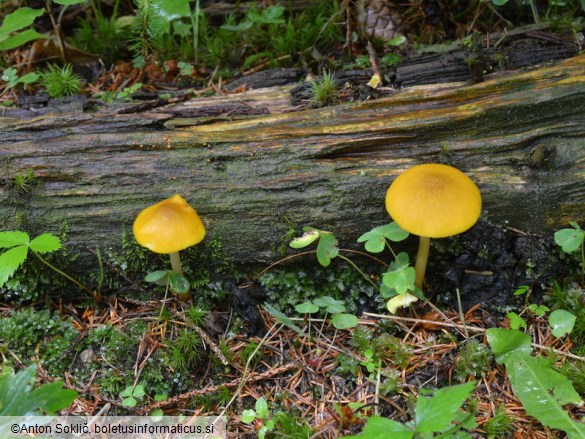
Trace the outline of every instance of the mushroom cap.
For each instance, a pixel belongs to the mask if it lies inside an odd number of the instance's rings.
[[[450,236],[464,232],[473,226],[479,218],[482,204],[480,191],[473,181],[464,173],[453,167],[441,164],[424,164],[412,167],[398,176],[390,186],[387,192],[385,202],[387,211],[396,223],[405,230],[416,235],[434,238],[438,238]]]
[[[171,197],[142,210],[138,215],[133,225],[133,233],[138,243],[154,252],[164,254],[174,253],[196,244],[203,240],[206,230],[200,218],[196,212],[180,195],[176,194]]]

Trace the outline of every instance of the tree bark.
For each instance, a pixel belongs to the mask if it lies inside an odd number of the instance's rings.
[[[226,121],[231,115],[211,119],[175,118],[168,108],[146,114],[89,114],[45,115],[32,119],[0,118],[0,164],[4,177],[0,192],[0,219],[4,230],[24,228],[33,232],[56,232],[66,221],[71,242],[88,247],[119,247],[123,229],[129,229],[140,209],[179,192],[203,218],[211,238],[218,238],[233,261],[248,264],[274,261],[289,229],[310,226],[334,231],[346,247],[351,245],[362,232],[390,221],[384,207],[384,192],[397,174],[418,163],[447,162],[469,174],[482,191],[485,219],[541,234],[573,220],[585,221],[585,56],[581,55],[552,66],[525,72],[497,75],[480,84],[453,83],[409,88],[383,99],[291,113],[246,116]],[[31,170],[40,184],[18,189],[14,179]],[[279,102],[287,89],[279,89],[273,98]],[[263,99],[246,101],[247,106],[261,105]],[[234,95],[232,99],[244,101],[247,95]],[[193,109],[198,100],[187,103]]]

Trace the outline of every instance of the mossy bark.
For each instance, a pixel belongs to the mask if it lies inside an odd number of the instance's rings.
[[[2,229],[31,228],[37,231],[58,231],[64,221],[68,223],[70,241],[90,247],[118,247],[123,228],[129,228],[140,209],[179,192],[202,216],[211,237],[220,238],[226,251],[236,262],[253,263],[273,260],[290,228],[308,225],[334,231],[345,245],[372,227],[390,221],[384,207],[384,193],[395,176],[416,163],[447,162],[467,173],[478,185],[483,195],[485,218],[530,232],[547,232],[572,220],[585,221],[585,56],[576,56],[557,65],[520,73],[502,74],[479,84],[453,83],[409,88],[383,99],[291,113],[252,116],[237,120],[221,120],[200,125],[197,119],[175,119],[168,114],[124,115],[86,114],[46,115],[31,119],[0,118],[0,165],[4,177],[0,192]],[[24,191],[14,185],[14,178],[32,169],[39,184]]]

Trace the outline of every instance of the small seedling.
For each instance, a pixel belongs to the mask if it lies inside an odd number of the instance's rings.
[[[48,233],[43,234],[31,240],[27,233],[19,231],[6,231],[0,233],[0,249],[9,249],[0,255],[0,286],[1,288],[14,273],[26,260],[30,252],[34,255],[44,264],[84,290],[98,302],[100,299],[100,295],[88,287],[51,264],[41,255],[53,252],[60,249],[62,246],[60,239],[55,235]]]
[[[270,412],[268,408],[268,405],[264,397],[261,397],[256,401],[254,409],[247,409],[243,411],[241,416],[242,422],[247,424],[254,423],[257,427],[259,439],[264,439],[267,433],[268,432],[274,430],[275,425],[274,421],[270,417]]]
[[[37,81],[40,77],[39,73],[35,72],[30,72],[22,76],[18,76],[18,72],[15,68],[11,67],[4,70],[1,77],[2,81],[6,82],[6,89],[9,90],[16,87],[18,84],[29,85]]]
[[[137,385],[133,386],[129,386],[120,393],[120,397],[122,398],[122,405],[129,407],[135,407],[137,404],[139,399],[142,399],[145,395],[144,387],[141,385]]]
[[[555,241],[562,249],[566,253],[572,253],[580,249],[581,251],[581,278],[583,284],[585,284],[585,231],[575,222],[570,220],[569,224],[574,228],[570,229],[562,229],[556,232],[554,236]]]

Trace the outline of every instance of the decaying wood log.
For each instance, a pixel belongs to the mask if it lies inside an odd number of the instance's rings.
[[[385,190],[396,175],[416,163],[446,161],[465,171],[478,183],[485,201],[485,218],[527,231],[541,232],[572,220],[585,221],[585,56],[581,55],[552,66],[525,72],[498,75],[480,84],[453,83],[409,88],[383,99],[298,112],[254,116],[199,124],[198,119],[176,118],[170,113],[116,115],[84,113],[54,116],[49,114],[30,119],[0,118],[0,164],[4,178],[0,191],[0,220],[5,230],[26,226],[37,231],[57,231],[66,220],[71,240],[84,246],[118,247],[123,229],[130,227],[136,215],[143,207],[179,192],[200,212],[211,237],[219,238],[235,262],[248,263],[269,261],[278,256],[276,251],[291,224],[297,227],[308,225],[335,231],[344,244],[353,242],[362,233],[389,220],[383,204]],[[40,183],[25,193],[14,188],[14,178],[31,170]]]

